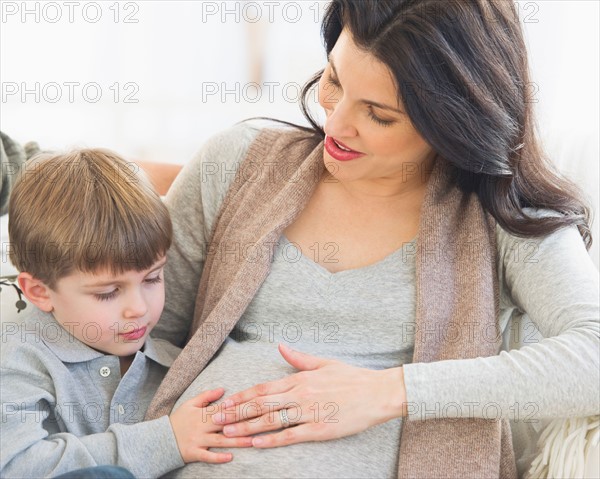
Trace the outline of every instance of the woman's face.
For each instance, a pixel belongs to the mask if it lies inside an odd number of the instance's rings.
[[[319,83],[319,101],[327,116],[324,128],[326,134],[324,159],[327,170],[337,179],[343,182],[359,182],[364,185],[368,182],[384,188],[379,190],[382,195],[393,195],[422,185],[428,177],[426,167],[435,156],[431,148],[417,132],[399,104],[397,91],[389,69],[373,56],[358,49],[347,29],[344,29],[330,54],[328,64]],[[354,150],[362,155],[344,152],[339,148],[340,144],[344,147]]]

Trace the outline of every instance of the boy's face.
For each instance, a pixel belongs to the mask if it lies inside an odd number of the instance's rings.
[[[164,256],[144,272],[129,271],[117,276],[106,273],[88,273],[76,272],[58,280],[54,289],[48,291],[55,319],[69,332],[79,340],[98,351],[118,356],[130,356],[140,350],[150,332],[159,320],[164,304],[163,268],[166,260]]]

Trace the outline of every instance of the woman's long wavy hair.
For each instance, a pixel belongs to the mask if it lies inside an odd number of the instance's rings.
[[[321,27],[327,53],[331,52],[343,28],[347,27],[357,46],[375,57],[389,68],[396,83],[400,102],[415,128],[436,153],[453,165],[457,185],[465,192],[475,191],[483,206],[505,230],[522,237],[545,236],[565,226],[576,224],[588,251],[592,243],[590,227],[592,210],[582,190],[574,183],[560,174],[542,148],[534,116],[532,92],[526,48],[518,15],[511,0],[331,0]],[[324,73],[322,69],[303,86],[301,108],[312,128],[299,127],[323,138],[325,132],[308,110],[308,97]],[[524,211],[526,207],[551,209],[560,214],[533,218]]]

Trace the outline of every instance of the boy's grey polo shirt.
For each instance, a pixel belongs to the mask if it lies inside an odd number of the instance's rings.
[[[168,417],[164,416],[154,421],[141,422],[155,391],[180,350],[167,341],[147,338],[143,352],[138,351],[127,373],[121,379],[119,358],[96,351],[72,336],[56,322],[52,315],[35,308],[18,322],[2,323],[0,389],[2,408],[2,423],[0,459],[2,477],[53,477],[70,470],[98,465],[118,465],[126,468],[139,478],[156,477],[184,465]]]

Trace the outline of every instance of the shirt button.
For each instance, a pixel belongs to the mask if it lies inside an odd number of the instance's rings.
[[[118,407],[118,411],[120,415],[121,413],[121,415],[125,413],[125,410],[122,404],[119,404]]]
[[[111,373],[110,368],[105,366],[105,367],[100,368],[99,373],[102,377],[108,377],[110,374]]]

